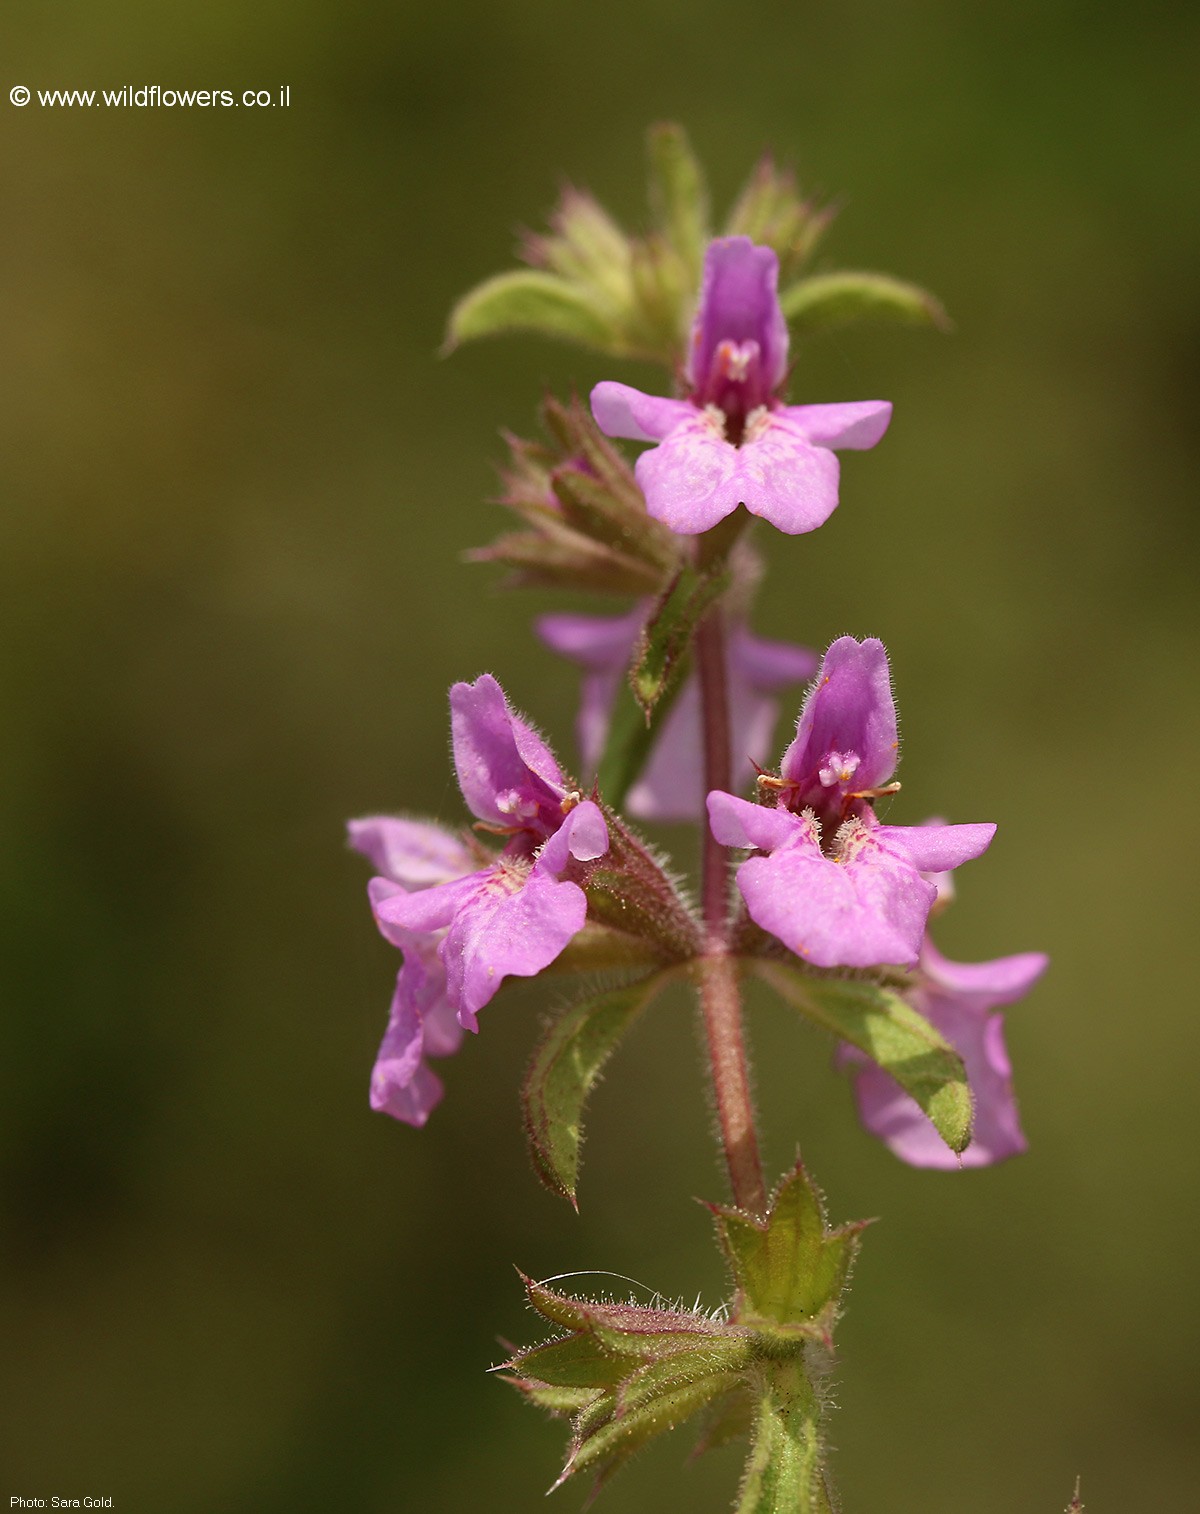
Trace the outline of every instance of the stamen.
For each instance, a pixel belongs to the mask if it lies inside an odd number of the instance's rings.
[[[888,784],[845,794],[846,800],[865,799],[871,799],[885,797],[895,794],[901,790],[901,782],[893,781]]]
[[[560,802],[560,807],[561,811],[564,815],[568,814],[583,801],[581,792],[578,790],[571,790],[564,794]]]
[[[781,790],[794,786],[790,781],[766,772],[759,772],[756,777],[756,783],[761,788],[774,791]]]

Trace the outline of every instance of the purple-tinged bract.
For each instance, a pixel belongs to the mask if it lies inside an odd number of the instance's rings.
[[[594,418],[605,433],[658,444],[638,458],[635,471],[650,515],[684,536],[707,531],[741,505],[788,534],[801,534],[822,525],[838,504],[839,465],[833,449],[867,449],[879,442],[890,420],[891,404],[880,401],[784,406],[779,394],[787,373],[788,333],[777,295],[778,263],[775,251],[738,235],[710,242],[685,374],[690,390],[687,399],[660,398],[610,380],[596,385],[591,396]]]
[[[780,778],[759,781],[776,802],[771,808],[716,790],[707,799],[712,833],[725,846],[757,849],[738,869],[737,880],[751,918],[804,960],[822,968],[915,964],[937,887],[921,874],[942,873],[984,852],[996,829],[990,824],[963,825],[887,826],[878,823],[872,801],[886,792],[897,762],[896,719],[883,643],[843,637],[831,646],[802,708],[795,739],[784,754]]]

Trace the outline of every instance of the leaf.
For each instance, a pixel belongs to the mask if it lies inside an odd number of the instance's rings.
[[[570,1455],[556,1487],[577,1471],[592,1467],[597,1471],[597,1488],[649,1441],[675,1428],[706,1408],[728,1385],[720,1376],[680,1382],[631,1409],[593,1427],[589,1425]]]
[[[660,697],[648,719],[626,681],[619,688],[610,719],[605,749],[596,772],[597,787],[606,804],[616,811],[622,809],[628,791],[642,771],[654,741],[682,687],[687,669],[685,664],[679,671],[679,676]]]
[[[597,769],[597,785],[607,805],[620,810],[628,791],[641,772],[654,739],[681,688],[688,669],[691,637],[701,617],[730,582],[722,560],[712,569],[681,568],[649,613],[634,649],[627,687],[619,691],[610,719],[605,749]]]
[[[502,1378],[523,1393],[528,1400],[552,1414],[562,1416],[571,1416],[586,1410],[602,1396],[602,1389],[549,1385],[512,1377]]]
[[[735,1507],[735,1514],[830,1514],[833,1508],[822,1467],[822,1449],[819,1431],[820,1407],[814,1392],[798,1368],[787,1374],[792,1379],[783,1390],[766,1391],[760,1402],[754,1427],[752,1448]]]
[[[647,140],[650,169],[649,193],[651,205],[661,230],[698,283],[704,248],[709,238],[709,214],[708,195],[703,172],[682,127],[672,122],[650,127]]]
[[[588,1299],[560,1293],[520,1273],[530,1304],[545,1318],[563,1328],[593,1335],[605,1349],[636,1358],[638,1363],[659,1360],[682,1351],[705,1353],[731,1336],[741,1343],[746,1335],[697,1312]]]
[[[810,277],[793,284],[780,294],[780,306],[788,323],[802,330],[816,330],[864,321],[888,321],[912,325],[932,325],[944,331],[950,329],[951,323],[942,305],[932,294],[916,285],[882,274],[863,272],[839,272]]]
[[[641,1364],[636,1356],[606,1351],[592,1335],[575,1334],[518,1353],[501,1369],[541,1385],[564,1388],[591,1389],[614,1387],[623,1379],[636,1372]]]
[[[814,1323],[816,1336],[828,1343],[837,1308],[858,1248],[862,1222],[831,1229],[827,1226],[821,1196],[800,1163],[779,1187],[763,1219],[723,1206],[713,1208],[740,1292],[736,1320],[747,1325],[767,1321],[786,1326]]]
[[[745,1400],[748,1373],[755,1372],[761,1345],[755,1332],[700,1312],[572,1297],[522,1275],[529,1302],[545,1318],[572,1333],[539,1347],[519,1351],[497,1371],[533,1401],[557,1414],[572,1416],[572,1440],[558,1485],[579,1470],[592,1469],[597,1489],[641,1446],[699,1412],[707,1411],[710,1428],[717,1423],[712,1411],[730,1395]]]
[[[660,972],[627,987],[614,990],[571,1006],[560,1016],[535,1052],[522,1089],[525,1126],[534,1167],[547,1186],[575,1204],[583,1105],[609,1056],[636,1018],[667,981],[667,975]]]
[[[535,269],[505,272],[480,283],[457,303],[450,315],[445,350],[450,351],[465,341],[516,330],[531,331],[615,352],[612,319],[603,304],[585,290],[555,274]]]
[[[728,585],[728,574],[723,572],[703,573],[684,566],[660,597],[643,626],[636,645],[630,670],[630,683],[636,699],[647,716],[681,676],[682,661],[689,648],[692,635],[699,621],[714,601]]]
[[[893,1077],[929,1117],[943,1140],[955,1153],[963,1152],[971,1138],[972,1101],[963,1062],[932,1024],[895,993],[871,981],[818,978],[782,962],[755,959],[752,969],[787,1002],[819,1025],[856,1046]]]

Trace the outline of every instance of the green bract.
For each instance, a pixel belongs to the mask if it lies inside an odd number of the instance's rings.
[[[737,1289],[729,1315],[569,1297],[524,1277],[529,1303],[542,1317],[566,1333],[514,1355],[499,1370],[530,1399],[553,1414],[572,1418],[572,1437],[559,1483],[578,1472],[591,1472],[597,1489],[644,1444],[694,1418],[700,1419],[702,1450],[749,1434],[751,1450],[737,1506],[745,1514],[814,1514],[831,1509],[822,1437],[823,1383],[830,1364],[833,1326],[863,1226],[851,1225],[832,1230],[826,1225],[820,1197],[799,1164],[781,1185],[764,1217],[712,1205]],[[636,1010],[633,997],[608,1008],[615,1019]]]
[[[714,235],[745,236],[777,253],[782,284],[781,307],[798,331],[871,319],[946,327],[948,322],[939,301],[916,285],[872,273],[836,273],[798,279],[832,220],[834,211],[802,197],[792,174],[765,157],[744,186],[722,228],[712,227],[705,176],[681,126],[665,123],[651,128],[647,140],[651,224],[645,236],[628,235],[591,195],[568,188],[551,218],[550,234],[526,236],[521,254],[532,267],[494,275],[467,293],[450,314],[445,351],[477,338],[522,330],[573,342],[617,358],[638,358],[662,363],[674,372],[682,366],[699,288],[704,247]]]
[[[870,980],[818,977],[784,961],[756,960],[753,969],[788,1003],[824,1028],[856,1046],[893,1077],[929,1117],[944,1141],[954,1152],[962,1152],[971,1140],[972,1101],[963,1062],[941,1034],[899,995]]]
[[[660,973],[574,1004],[557,1018],[533,1056],[523,1087],[525,1127],[535,1168],[545,1184],[574,1203],[582,1135],[581,1124],[584,1103],[610,1055],[646,1005],[664,986],[668,975]]]

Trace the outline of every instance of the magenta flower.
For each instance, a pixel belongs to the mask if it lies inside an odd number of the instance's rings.
[[[585,769],[594,772],[603,754],[613,707],[648,609],[644,603],[622,617],[602,617],[568,614],[545,614],[535,622],[537,633],[550,648],[580,665],[584,671],[576,735]],[[810,679],[817,664],[811,649],[754,636],[742,622],[733,622],[727,631],[726,652],[731,727],[739,782],[749,781],[755,766],[765,758],[778,716],[777,690]],[[691,821],[703,813],[704,799],[699,681],[693,676],[687,680],[667,716],[640,779],[629,789],[624,808],[637,818],[664,821]]]
[[[779,395],[787,373],[788,331],[777,297],[778,260],[774,251],[739,235],[710,242],[685,373],[690,392],[686,400],[652,396],[624,384],[606,381],[593,388],[591,403],[596,422],[608,435],[658,443],[636,460],[635,472],[650,514],[683,535],[709,530],[741,504],[788,534],[801,534],[822,525],[838,504],[839,465],[833,448],[868,449],[881,440],[890,419],[892,405],[881,401],[785,406]]]
[[[950,1150],[916,1102],[903,1092],[891,1076],[856,1049],[842,1045],[838,1063],[853,1069],[857,1102],[863,1124],[905,1162],[916,1167],[947,1169],[990,1165],[1025,1151],[1026,1143],[1019,1121],[999,1007],[1021,1000],[1044,971],[1048,960],[1042,953],[1026,953],[971,965],[947,962],[926,938],[921,954],[918,986],[910,995],[913,1005],[934,1024],[963,1058],[974,1102],[973,1139],[960,1157]]]
[[[425,1058],[450,1056],[458,1049],[464,1034],[446,997],[446,974],[438,954],[439,937],[419,935],[380,918],[378,906],[395,895],[428,888],[471,873],[479,860],[464,842],[433,823],[377,815],[348,823],[349,843],[371,861],[380,875],[372,879],[367,889],[381,934],[404,953],[386,1029],[371,1075],[370,1106],[413,1126],[422,1127],[443,1096],[443,1085]]]
[[[737,881],[751,918],[804,960],[821,967],[916,964],[936,887],[921,874],[944,872],[984,852],[995,832],[993,824],[884,826],[876,818],[871,801],[891,792],[898,747],[896,717],[885,650],[880,640],[843,637],[831,645],[802,707],[795,738],[782,758],[780,778],[759,781],[776,799],[775,807],[751,803],[718,790],[708,794],[710,828],[717,840],[730,847],[758,849],[738,870]]]
[[[476,1016],[507,976],[533,976],[554,961],[584,925],[587,901],[579,885],[561,876],[573,862],[593,860],[608,851],[607,828],[598,806],[571,790],[551,751],[529,724],[511,711],[499,683],[485,674],[473,684],[455,683],[450,692],[454,757],[460,787],[468,805],[485,829],[506,838],[504,849],[489,865],[412,890],[402,886],[377,889],[372,901],[381,930],[438,936],[437,956],[445,976],[445,997],[464,1028],[477,1031]]]

